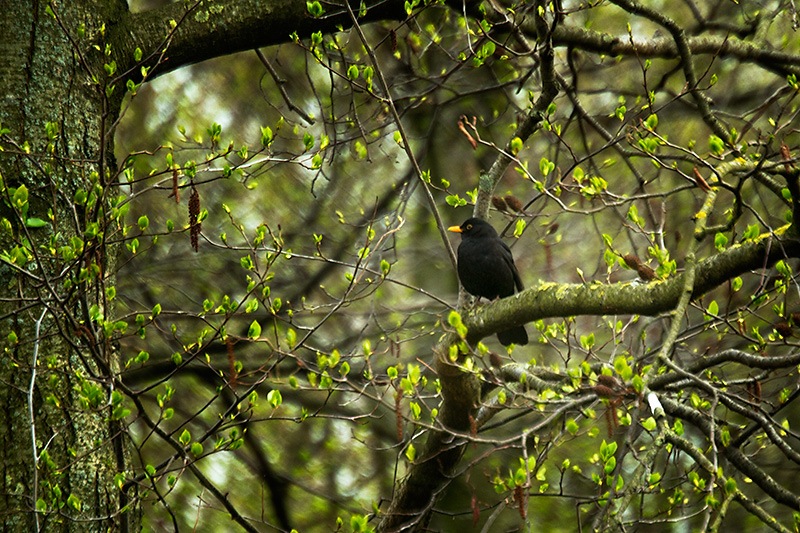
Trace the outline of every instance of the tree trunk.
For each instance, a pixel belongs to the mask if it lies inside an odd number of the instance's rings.
[[[92,226],[109,207],[108,187],[113,161],[110,127],[118,113],[120,87],[108,99],[105,88],[107,54],[106,30],[128,11],[125,1],[93,0],[49,4],[30,1],[3,2],[1,21],[0,106],[0,171],[2,175],[0,214],[0,336],[3,348],[0,358],[0,423],[6,444],[0,451],[3,472],[0,491],[0,514],[8,531],[95,531],[139,529],[137,508],[121,512],[128,502],[115,483],[115,477],[128,467],[118,425],[112,414],[112,373],[117,366],[114,351],[103,332],[102,319],[109,307],[106,289],[113,285],[113,250],[102,241],[114,228]],[[87,201],[72,203],[79,190],[87,191]]]

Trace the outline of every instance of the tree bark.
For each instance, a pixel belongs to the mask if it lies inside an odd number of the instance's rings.
[[[684,274],[680,273],[668,279],[642,283],[638,281],[609,284],[598,283],[574,284],[541,283],[511,297],[487,304],[472,316],[464,317],[464,322],[468,329],[468,341],[475,342],[498,331],[545,318],[564,316],[591,315],[637,314],[653,316],[673,309],[679,298],[684,282]],[[698,298],[732,278],[750,271],[770,267],[782,259],[800,257],[800,244],[795,227],[785,226],[783,230],[774,234],[764,234],[752,241],[735,246],[699,262],[694,286],[693,297]]]
[[[105,306],[97,287],[113,282],[104,272],[113,272],[113,259],[86,253],[82,262],[64,260],[59,248],[75,245],[98,212],[84,212],[72,202],[75,192],[94,180],[102,196],[114,160],[106,127],[117,117],[120,99],[106,99],[100,83],[92,82],[92,74],[103,80],[103,56],[91,45],[104,43],[101,27],[108,28],[128,12],[125,2],[113,0],[57,3],[49,13],[47,2],[26,1],[4,2],[0,33],[3,54],[0,66],[0,96],[2,199],[0,206],[0,254],[0,336],[3,348],[0,358],[0,424],[7,444],[0,449],[1,476],[0,511],[7,531],[75,531],[138,530],[138,512],[121,512],[128,499],[116,489],[115,476],[129,468],[117,422],[110,421],[111,372],[116,366],[112,350],[86,316],[91,305]],[[79,246],[86,251],[102,249],[88,240]]]

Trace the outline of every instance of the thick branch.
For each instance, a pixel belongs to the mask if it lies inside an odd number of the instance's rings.
[[[670,37],[658,37],[644,41],[630,40],[627,35],[621,36],[614,36],[601,32],[574,26],[560,25],[552,33],[554,46],[569,46],[600,54],[607,54],[612,56],[625,55],[633,55],[644,58],[678,58],[679,54],[675,41]],[[687,37],[688,46],[693,55],[718,54],[724,57],[733,57],[745,62],[755,62],[774,68],[796,71],[800,63],[800,56],[777,51],[732,37],[701,36],[699,37]],[[528,22],[524,27],[526,32],[533,32],[532,22]]]
[[[446,488],[463,454],[466,440],[446,430],[430,431],[419,459],[411,466],[408,476],[398,485],[391,504],[377,530],[383,532],[402,530],[423,531],[430,512],[438,497]],[[476,376],[451,363],[447,355],[449,346],[457,341],[456,335],[449,335],[437,348],[435,358],[437,373],[441,382],[443,402],[438,420],[444,427],[459,433],[469,433],[474,423],[473,415],[479,396],[480,384]]]
[[[487,305],[471,316],[463,318],[469,331],[468,340],[473,343],[496,332],[543,318],[585,315],[603,315],[630,314],[653,315],[672,310],[679,300],[684,282],[684,273],[663,281],[658,281],[645,284],[631,282],[611,284],[596,283],[582,284],[560,284],[543,282],[520,293]],[[749,271],[769,266],[786,257],[800,257],[800,241],[787,239],[778,241],[776,237],[766,234],[757,240],[734,246],[697,264],[693,295],[695,299],[730,279]]]
[[[321,18],[315,18],[309,14],[306,0],[272,0],[265,2],[254,0],[220,0],[212,3],[198,2],[187,15],[184,2],[171,3],[165,6],[129,16],[113,29],[120,51],[120,60],[131,61],[135,47],[143,49],[145,59],[151,57],[150,66],[155,62],[168,41],[167,52],[150,77],[160,75],[190,64],[241,51],[290,42],[290,33],[294,32],[302,39],[317,31],[327,33],[350,27],[352,23],[346,9],[334,7],[328,2],[323,3],[327,11]],[[402,20],[406,18],[404,3],[397,0],[390,0],[369,5],[365,16],[358,21],[365,23],[380,20]],[[170,36],[171,20],[179,24]],[[133,76],[139,76],[137,68]]]

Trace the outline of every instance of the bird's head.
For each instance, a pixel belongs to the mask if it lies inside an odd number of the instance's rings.
[[[450,231],[462,234],[462,237],[497,237],[497,232],[489,223],[482,219],[473,217],[467,220],[459,226],[452,226],[447,229]]]

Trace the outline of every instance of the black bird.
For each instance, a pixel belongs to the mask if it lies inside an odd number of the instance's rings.
[[[515,290],[522,291],[524,287],[514,262],[511,250],[500,238],[495,229],[487,222],[478,218],[470,218],[460,226],[448,227],[449,231],[461,233],[462,240],[458,248],[458,263],[457,268],[460,281],[466,291],[475,296],[482,297],[492,300],[513,295]],[[500,344],[506,346],[512,343],[520,345],[528,344],[528,335],[523,325],[497,333]]]

